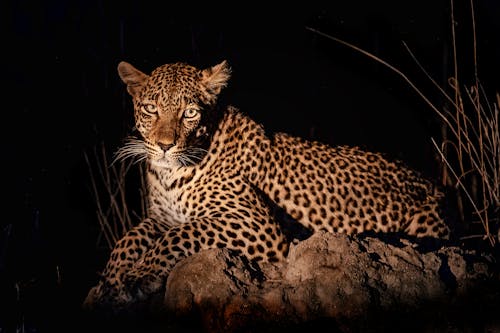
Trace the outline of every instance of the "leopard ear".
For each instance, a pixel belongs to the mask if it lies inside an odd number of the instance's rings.
[[[216,95],[218,95],[222,89],[226,86],[229,79],[231,75],[231,69],[228,64],[226,60],[225,60],[220,63],[216,65],[206,69],[202,70],[202,82],[207,86],[208,90]]]
[[[129,94],[133,97],[137,97],[140,92],[145,84],[149,76],[140,71],[134,67],[130,64],[122,60],[118,65],[117,70],[118,68],[118,73],[121,79],[127,86],[127,90]]]

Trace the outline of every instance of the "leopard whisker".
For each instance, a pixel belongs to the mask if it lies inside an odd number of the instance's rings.
[[[188,150],[195,152],[193,151],[197,151],[205,153],[208,153],[208,150],[203,148],[197,147],[189,147]]]
[[[199,161],[200,160],[204,157],[202,156],[201,156],[194,154],[182,154],[182,156],[183,156],[194,159]]]
[[[195,147],[191,147],[193,148],[189,148],[186,150],[190,155],[195,156],[201,160],[208,152],[208,150],[201,148]]]
[[[129,138],[122,147],[117,150],[114,155],[115,155],[114,159],[111,165],[118,161],[123,161],[130,158],[134,159],[134,164],[139,162],[147,158],[147,151],[145,142],[141,140],[134,138]]]
[[[194,165],[202,159],[204,157],[200,156],[191,154],[181,154],[183,155],[179,155],[178,158],[179,162],[184,166]]]
[[[194,165],[195,163],[195,162],[185,155],[182,155],[178,156],[178,158],[179,163],[183,166],[186,167],[190,165]]]

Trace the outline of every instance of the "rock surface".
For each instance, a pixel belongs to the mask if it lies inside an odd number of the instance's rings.
[[[165,295],[159,300],[161,316],[167,314],[182,327],[195,326],[207,332],[243,332],[310,331],[327,325],[333,332],[415,331],[463,332],[463,330],[500,332],[499,303],[499,290],[500,282],[493,258],[453,246],[424,250],[416,244],[403,239],[383,239],[372,237],[352,237],[342,234],[318,233],[292,247],[286,262],[254,266],[224,248],[201,252],[180,262],[168,278]]]

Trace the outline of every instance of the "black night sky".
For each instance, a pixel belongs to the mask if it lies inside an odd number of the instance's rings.
[[[192,2],[173,8],[169,2],[129,0],[121,1],[90,0],[68,1],[58,0],[42,1],[21,0],[1,2],[2,27],[3,91],[1,160],[3,183],[0,241],[0,332],[15,328],[23,321],[35,331],[52,331],[51,319],[42,319],[42,314],[70,313],[79,306],[102,264],[96,250],[97,223],[88,170],[84,156],[103,143],[113,152],[131,130],[132,106],[116,71],[118,61],[125,60],[147,73],[163,63],[182,61],[206,68],[227,59],[234,72],[224,97],[272,130],[282,131],[334,144],[353,144],[388,153],[434,178],[439,172],[430,138],[439,136],[439,123],[434,113],[397,74],[363,55],[306,29],[311,27],[359,46],[398,67],[439,106],[443,100],[403,47],[403,40],[438,83],[443,84],[453,71],[449,0],[375,1],[362,0],[288,3],[271,8],[270,3],[242,2],[201,7]],[[475,2],[479,77],[490,96],[499,91],[500,57],[500,2],[496,0],[479,0]],[[472,82],[472,37],[469,1],[459,0],[454,4],[460,75],[465,86]],[[56,305],[48,310],[43,303],[53,293]],[[14,291],[21,285],[22,300]]]

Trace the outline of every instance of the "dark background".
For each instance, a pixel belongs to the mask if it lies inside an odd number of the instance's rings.
[[[384,152],[436,179],[440,171],[430,139],[439,136],[439,122],[435,114],[398,75],[363,55],[306,29],[311,27],[357,45],[389,62],[407,74],[438,107],[444,102],[402,46],[404,40],[440,85],[452,74],[450,1],[439,0],[397,1],[344,1],[289,3],[269,7],[272,3],[240,2],[202,7],[190,2],[183,6],[174,6],[169,2],[83,0],[79,1],[2,1],[1,10],[3,89],[1,161],[3,183],[0,246],[1,301],[0,328],[15,329],[22,324],[36,331],[41,327],[50,329],[59,325],[54,317],[75,312],[89,288],[95,283],[104,260],[95,243],[99,230],[95,213],[96,209],[84,156],[103,143],[113,152],[132,127],[132,106],[116,71],[117,63],[124,59],[147,73],[163,63],[182,61],[206,68],[227,59],[234,73],[225,94],[227,99],[272,130],[284,131],[333,144],[354,144]],[[475,0],[479,76],[492,102],[498,87],[500,46],[499,29],[500,6],[497,0]],[[473,81],[470,1],[454,1],[461,84],[469,86]],[[56,305],[47,307],[46,302],[52,298]]]

